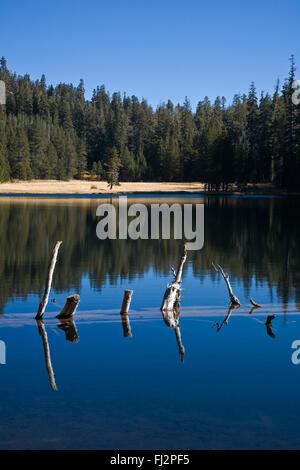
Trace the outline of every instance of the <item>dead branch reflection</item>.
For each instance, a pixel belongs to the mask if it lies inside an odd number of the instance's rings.
[[[49,379],[50,385],[52,389],[52,390],[57,391],[58,389],[55,380],[55,376],[51,360],[50,350],[47,333],[44,324],[43,320],[36,320],[36,321],[38,328],[39,335],[40,335],[42,339],[44,352],[45,360],[46,367]]]
[[[228,310],[228,311],[224,319],[220,325],[217,321],[214,322],[213,327],[216,326],[217,326],[217,332],[221,331],[221,330],[224,326],[224,325],[228,326],[229,319],[232,313],[232,312],[235,308],[239,308],[239,307],[232,304],[230,304]]]

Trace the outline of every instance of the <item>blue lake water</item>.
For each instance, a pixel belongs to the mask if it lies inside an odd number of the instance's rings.
[[[192,196],[187,202],[205,204],[205,239],[203,250],[190,251],[184,267],[180,311],[180,340],[163,319],[160,308],[166,285],[172,281],[171,265],[177,266],[183,250],[182,240],[99,240],[96,235],[96,208],[104,199],[44,198],[0,198],[0,340],[5,342],[6,364],[0,364],[0,449],[300,449],[300,414],[298,397],[300,366],[292,363],[292,343],[300,337],[300,226],[299,217],[300,201],[297,197],[240,198]],[[42,335],[35,317],[43,292],[52,250],[57,240],[62,240],[43,326],[46,332],[57,391],[52,389],[46,367]],[[80,338],[72,343],[56,316],[63,308],[67,295],[80,294],[80,303],[71,328]],[[242,303],[240,308],[232,310],[227,322],[223,322],[228,313],[229,299],[224,279],[212,268],[212,262],[221,264],[230,277],[231,287]],[[125,338],[120,312],[124,289],[134,290],[128,318],[132,335]],[[128,203],[187,203],[185,196],[145,197],[132,197]],[[263,306],[251,312],[250,297]],[[275,316],[267,328],[266,323],[268,316]],[[117,197],[106,201],[118,204]]]

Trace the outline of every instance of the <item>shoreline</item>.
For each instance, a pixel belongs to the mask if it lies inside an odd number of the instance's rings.
[[[213,195],[220,196],[283,196],[292,195],[299,196],[299,193],[285,191],[277,188],[269,184],[248,185],[247,190],[239,191],[233,187],[228,191],[206,191],[204,183],[194,182],[189,183],[175,182],[124,182],[110,190],[105,181],[94,181],[72,180],[68,181],[48,180],[32,180],[30,181],[21,181],[0,183],[0,197],[11,197],[15,196],[22,197],[76,197],[80,198],[87,197],[110,197],[124,195],[162,195],[182,194],[188,196],[198,194],[202,196],[209,196]]]
[[[204,183],[194,182],[189,183],[173,182],[164,183],[162,182],[125,182],[113,187],[113,189],[108,189],[106,181],[94,181],[72,180],[68,181],[46,180],[32,180],[30,181],[21,181],[0,183],[0,197],[8,197],[12,196],[27,197],[31,196],[58,197],[66,196],[67,197],[99,197],[124,195],[155,194],[181,194],[192,195],[199,194],[204,196],[213,195],[226,196],[234,195],[239,196],[256,195],[265,196],[263,195],[275,196],[298,195],[300,194],[281,190],[269,184],[248,185],[247,190],[243,191],[239,191],[233,187],[230,191],[206,191]]]

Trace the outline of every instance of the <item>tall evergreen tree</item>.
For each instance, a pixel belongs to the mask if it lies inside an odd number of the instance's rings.
[[[111,190],[115,185],[119,185],[119,172],[122,165],[121,161],[118,156],[118,152],[116,148],[117,147],[113,147],[108,161],[106,165],[107,169],[106,171],[106,175],[108,186],[109,186]]]
[[[12,147],[12,177],[18,179],[23,179],[25,180],[32,179],[33,175],[30,163],[30,149],[28,139],[26,134],[24,130],[19,127],[16,132],[16,137]]]

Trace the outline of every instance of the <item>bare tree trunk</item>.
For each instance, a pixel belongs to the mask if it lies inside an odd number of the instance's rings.
[[[131,329],[130,324],[128,313],[130,306],[133,290],[125,290],[120,313],[122,322],[123,330],[124,337],[132,337]]]
[[[50,351],[47,334],[46,331],[44,324],[42,320],[37,320],[37,322],[39,333],[42,338],[43,343],[46,366],[46,367],[48,374],[51,387],[54,391],[58,390],[56,384],[55,379],[55,375],[53,369],[51,360]]]
[[[213,266],[216,271],[221,273],[226,283],[228,289],[230,300],[232,305],[236,306],[240,306],[241,305],[239,300],[234,294],[231,287],[229,280],[229,275],[225,273],[222,267],[221,267],[218,263],[216,267],[213,262],[212,264]]]
[[[61,319],[69,319],[73,317],[76,311],[79,304],[80,298],[78,294],[76,294],[68,297],[65,305],[61,312],[56,316],[56,318]]]
[[[36,317],[37,320],[42,318],[49,300],[49,296],[51,288],[53,276],[57,259],[58,251],[62,242],[63,241],[58,241],[55,246],[52,257],[48,272],[48,274],[46,282],[44,294],[42,299],[39,305],[39,308]]]
[[[168,285],[164,295],[163,300],[161,307],[161,311],[171,311],[174,309],[176,302],[180,299],[183,267],[187,257],[187,251],[184,246],[184,251],[178,266],[177,272],[172,268],[174,276],[174,280],[171,286]]]

